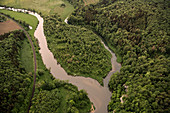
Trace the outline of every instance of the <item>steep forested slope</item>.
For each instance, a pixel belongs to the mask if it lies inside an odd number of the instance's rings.
[[[169,58],[170,52],[170,2],[167,0],[148,0],[150,1],[142,0],[108,0],[101,2],[97,5],[92,5],[81,8],[72,13],[69,19],[69,23],[76,25],[84,26],[91,29],[96,32],[103,37],[109,46],[119,57],[119,62],[122,62],[122,67],[119,73],[115,73],[112,77],[109,84],[110,90],[113,90],[112,99],[110,103],[109,102],[108,110],[118,112],[166,112],[170,111],[169,107],[170,101],[170,88],[168,84],[170,84],[170,56]],[[127,94],[123,97],[125,103],[121,103],[120,98],[123,94]]]
[[[106,50],[105,49],[99,37],[91,31],[84,28],[74,26],[63,23],[58,21],[57,16],[53,15],[54,16],[48,16],[44,18],[45,20],[44,26],[45,32],[49,46],[50,50],[52,51],[54,55],[57,60],[68,73],[72,75],[79,75],[93,78],[97,80],[102,84],[103,83],[103,79],[111,69],[111,65],[110,61],[111,57],[110,53]]]
[[[26,111],[28,103],[29,96],[27,96],[28,93],[30,89],[29,88],[29,87],[32,82],[32,77],[30,74],[26,73],[24,67],[23,68],[20,62],[20,58],[19,54],[20,52],[22,40],[26,37],[22,31],[14,31],[14,32],[3,34],[5,35],[0,35],[0,51],[1,49],[0,56],[0,112],[3,113],[11,112]]]

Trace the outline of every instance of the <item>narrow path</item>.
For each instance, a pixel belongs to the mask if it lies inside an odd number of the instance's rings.
[[[17,24],[24,32],[26,35],[31,45],[32,51],[33,51],[34,65],[34,74],[33,87],[31,96],[29,101],[29,105],[27,111],[27,113],[29,113],[30,107],[31,107],[32,99],[34,95],[35,90],[36,76],[37,65],[36,60],[36,54],[34,46],[30,36],[26,30],[19,24],[14,20],[11,18],[6,16],[7,15],[1,14],[5,16]]]

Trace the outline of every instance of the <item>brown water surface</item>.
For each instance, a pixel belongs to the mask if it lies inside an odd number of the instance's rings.
[[[29,14],[36,16],[39,21],[39,23],[36,30],[34,34],[34,36],[38,39],[39,43],[40,50],[39,51],[42,57],[42,59],[47,68],[50,69],[51,74],[56,78],[62,80],[67,80],[74,85],[76,85],[80,91],[80,89],[84,89],[88,94],[88,96],[93,103],[95,107],[96,108],[95,113],[107,113],[107,106],[109,103],[111,95],[111,93],[108,88],[108,83],[111,75],[115,72],[120,70],[121,65],[116,62],[116,58],[115,54],[111,51],[109,49],[104,43],[105,42],[101,42],[103,43],[105,48],[112,54],[112,60],[111,58],[112,65],[112,69],[104,80],[104,87],[100,85],[97,81],[93,79],[88,77],[88,78],[78,76],[74,77],[67,74],[65,70],[59,65],[61,64],[57,64],[57,62],[50,50],[48,48],[46,38],[44,35],[43,28],[43,18],[39,15],[36,13],[29,12]],[[18,10],[23,12],[27,12],[27,10],[18,9]],[[17,11],[17,9],[12,9],[13,11]],[[1,10],[3,8],[1,7],[0,7]]]
[[[67,74],[65,70],[59,65],[61,64],[57,64],[57,62],[50,50],[48,49],[47,44],[46,37],[44,36],[43,27],[43,18],[42,18],[38,15],[35,16],[39,19],[39,24],[36,30],[34,36],[38,39],[40,48],[40,53],[42,57],[44,63],[48,69],[50,69],[51,72],[54,77],[61,80],[69,80],[70,83],[77,86],[79,90],[82,89],[86,90],[88,94],[88,96],[95,106],[96,108],[95,113],[107,113],[107,106],[110,100],[111,94],[107,86],[111,75],[116,71],[119,71],[120,67],[120,64],[117,63],[115,54],[110,51],[107,46],[105,45],[105,48],[111,52],[112,55],[112,70],[104,80],[104,87],[103,87],[95,80],[91,78],[79,77],[78,76],[74,77]],[[104,44],[103,42],[102,43]]]

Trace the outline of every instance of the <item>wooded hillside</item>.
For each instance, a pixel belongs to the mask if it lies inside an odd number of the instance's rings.
[[[109,85],[110,90],[113,91],[112,98],[111,102],[109,103],[108,110],[118,112],[148,112],[146,113],[160,112],[164,113],[170,111],[170,85],[170,43],[170,0],[148,0],[150,1],[142,0],[105,0],[96,5],[92,5],[81,8],[72,13],[69,19],[69,23],[76,25],[84,26],[91,29],[96,32],[103,37],[111,49],[115,52],[118,57],[118,61],[122,63],[122,67],[119,73],[115,73],[111,78]],[[128,96],[123,97],[124,103],[121,103],[120,98],[124,93]],[[129,86],[126,90],[125,86]]]

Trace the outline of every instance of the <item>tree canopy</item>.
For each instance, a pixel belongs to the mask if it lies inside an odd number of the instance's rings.
[[[170,9],[169,7],[170,3],[168,0],[148,0],[150,1],[142,0],[104,0],[99,3],[100,4],[87,6],[76,10],[73,12],[68,21],[70,24],[79,25],[83,26],[96,32],[103,37],[106,42],[109,46],[116,54],[119,58],[122,65],[121,71],[112,75],[109,85],[110,90],[113,91],[111,101],[109,104],[108,109],[109,111],[122,112],[147,112],[151,113],[156,112],[166,112],[170,111],[169,107],[170,103],[170,88],[168,84],[170,83],[170,69],[169,71],[170,63]],[[121,103],[120,100],[123,94],[128,95],[123,97],[124,103]],[[128,86],[128,90],[123,86]]]
[[[55,15],[51,15],[51,16],[44,17],[44,29],[47,40],[49,47],[49,48],[53,53],[56,59],[67,72],[68,74],[76,76],[80,75],[82,76],[89,77],[93,78],[97,80],[102,84],[103,83],[103,79],[108,73],[111,69],[111,54],[106,50],[101,42],[101,39],[95,34],[91,31],[86,29],[86,28],[77,27],[72,25],[68,25],[59,21],[58,22],[59,18]]]

